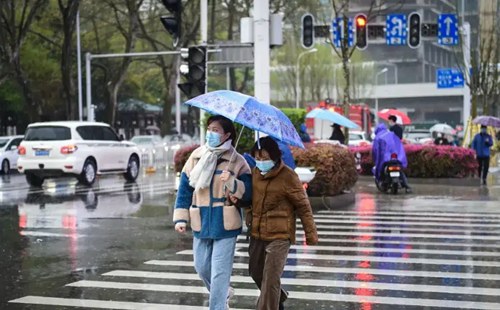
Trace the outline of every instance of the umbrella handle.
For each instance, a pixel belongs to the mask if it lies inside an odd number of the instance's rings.
[[[238,145],[244,129],[246,127],[242,126],[242,129],[241,129],[236,141],[235,148],[234,146],[234,151],[232,153],[228,164],[226,168],[227,171],[229,171],[229,167],[233,159],[236,152],[236,148]]]

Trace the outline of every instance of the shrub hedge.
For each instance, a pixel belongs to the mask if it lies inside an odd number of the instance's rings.
[[[314,167],[316,170],[315,178],[309,183],[308,192],[310,196],[334,196],[352,188],[355,184],[358,178],[358,174],[356,170],[354,157],[350,153],[348,149],[340,146],[328,144],[308,144],[305,149],[293,148],[292,150],[297,166],[310,167]]]
[[[460,147],[450,146],[420,145],[404,145],[408,161],[408,167],[405,171],[409,177],[426,178],[458,178],[471,177],[475,175],[477,170],[478,165],[475,156],[475,152],[470,149]],[[359,152],[361,155],[361,174],[366,175],[372,175],[371,171],[373,164],[371,153],[371,147],[352,147],[348,150],[354,155]]]

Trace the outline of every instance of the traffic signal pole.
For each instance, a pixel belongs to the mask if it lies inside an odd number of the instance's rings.
[[[206,45],[208,41],[208,0],[200,0],[200,26],[201,44]],[[200,118],[199,122],[200,136],[200,145],[203,145],[205,142],[205,127],[203,123],[203,120],[205,116],[205,112],[200,108]],[[209,92],[208,91],[208,71],[205,67],[205,93]],[[208,60],[208,52],[207,54],[207,62]]]
[[[464,92],[463,97],[463,124],[464,128],[467,128],[469,117],[470,119],[471,105],[471,101],[470,88],[469,84],[472,80],[470,69],[471,52],[470,47],[471,38],[470,37],[470,24],[467,22],[465,22],[462,27],[463,34],[462,35],[462,43],[464,62],[464,77],[469,76],[469,83],[465,82],[463,88]],[[475,74],[479,74],[476,71]]]

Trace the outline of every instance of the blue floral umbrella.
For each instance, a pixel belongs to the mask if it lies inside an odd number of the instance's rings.
[[[260,102],[258,99],[241,93],[227,90],[219,90],[204,94],[188,100],[185,104],[200,108],[210,113],[224,116],[233,121],[253,130],[259,131],[275,138],[290,145],[305,148],[294,126],[288,117],[278,109],[271,105]]]

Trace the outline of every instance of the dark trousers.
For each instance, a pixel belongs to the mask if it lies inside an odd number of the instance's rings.
[[[478,170],[478,174],[481,179],[486,180],[489,168],[490,157],[477,157],[477,160],[479,165]]]
[[[249,251],[249,273],[261,292],[257,304],[256,310],[279,310],[279,302],[284,302],[287,298],[287,294],[281,287],[281,278],[287,258],[290,245],[290,240],[282,240],[266,241],[250,238]]]

